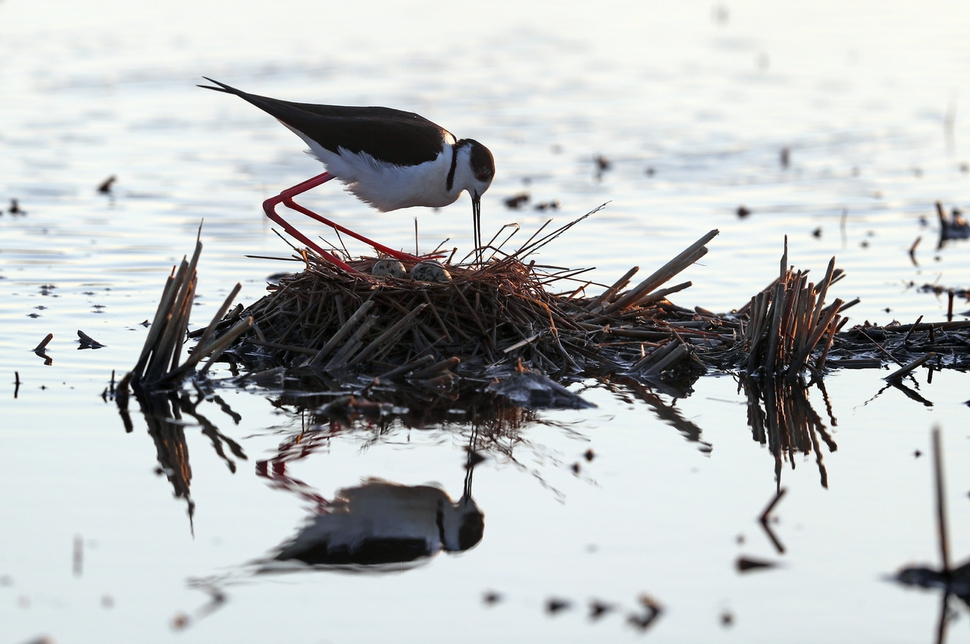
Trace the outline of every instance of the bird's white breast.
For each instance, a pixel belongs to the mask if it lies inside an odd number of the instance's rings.
[[[363,201],[383,212],[413,206],[444,207],[456,201],[462,189],[454,185],[451,191],[447,190],[447,178],[452,162],[454,140],[446,141],[442,152],[432,161],[413,166],[399,166],[380,162],[365,152],[355,153],[339,147],[339,155],[327,149],[293,129],[296,134],[300,135],[310,148],[310,153],[324,164],[329,172],[346,185],[347,190]]]

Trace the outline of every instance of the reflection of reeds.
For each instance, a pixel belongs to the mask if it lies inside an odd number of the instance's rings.
[[[446,433],[453,442],[465,444],[469,451],[469,466],[484,456],[532,474],[540,483],[558,495],[558,491],[545,481],[544,467],[568,468],[569,464],[562,461],[545,446],[530,439],[525,429],[540,424],[559,429],[564,435],[586,443],[586,438],[568,426],[543,420],[539,413],[513,404],[503,397],[479,390],[471,383],[464,383],[452,397],[423,398],[419,389],[408,387],[383,387],[370,390],[367,398],[352,396],[336,398],[322,394],[316,395],[297,392],[292,396],[284,395],[273,402],[278,408],[293,407],[292,412],[301,416],[300,430],[285,433],[277,454],[270,461],[274,463],[298,460],[329,447],[332,440],[339,438],[357,443],[361,449],[398,441],[412,428]]]
[[[970,562],[966,562],[954,568],[951,563],[948,534],[942,447],[939,426],[932,429],[932,442],[937,533],[942,567],[938,569],[923,566],[906,568],[890,578],[902,584],[943,590],[940,607],[936,641],[940,644],[945,641],[946,630],[952,617],[949,607],[950,596],[955,595],[970,606]]]
[[[744,376],[741,381],[748,398],[748,422],[755,440],[768,447],[775,460],[775,473],[777,485],[780,490],[782,463],[786,459],[794,469],[796,454],[815,454],[822,486],[827,488],[827,475],[824,464],[819,439],[826,444],[830,452],[835,452],[837,446],[827,431],[822,419],[813,409],[808,397],[808,388],[800,381],[793,382],[788,379],[769,379],[762,381]]]
[[[231,472],[236,472],[236,463],[225,453],[224,444],[236,458],[243,460],[247,458],[240,445],[220,432],[216,426],[197,410],[197,406],[203,399],[194,402],[187,393],[148,391],[136,389],[135,394],[146,422],[148,431],[155,444],[159,470],[171,483],[175,497],[186,499],[190,523],[193,517],[195,505],[190,496],[192,473],[187,442],[185,437],[186,417],[192,418],[201,427],[202,433],[208,437],[216,454],[224,461]],[[127,431],[132,431],[133,425],[126,409],[121,410]]]
[[[159,468],[172,485],[174,496],[186,500],[189,519],[191,524],[195,507],[190,495],[192,472],[189,460],[188,446],[184,434],[185,425],[181,421],[176,395],[168,393],[155,393],[139,397],[139,402],[148,428],[148,432],[154,441]]]

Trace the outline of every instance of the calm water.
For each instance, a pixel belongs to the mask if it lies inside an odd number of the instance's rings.
[[[921,372],[913,384],[931,407],[884,386],[883,370],[832,375],[807,398],[830,440],[781,463],[783,497],[771,525],[782,553],[756,520],[777,489],[775,457],[751,433],[746,395],[731,376],[702,378],[689,398],[587,384],[593,410],[538,413],[475,469],[471,494],[486,520],[482,542],[464,554],[439,553],[407,571],[376,574],[264,571],[260,563],[310,519],[313,494],[329,499],[374,477],[404,486],[435,485],[456,501],[462,494],[468,425],[459,421],[427,428],[360,426],[322,438],[305,458],[287,463],[289,483],[259,473],[303,427],[304,415],[266,390],[225,388],[195,409],[222,437],[188,414],[182,420],[191,463],[192,518],[159,467],[145,416],[135,413],[130,435],[102,390],[134,364],[167,272],[192,246],[200,221],[204,245],[196,320],[202,324],[238,280],[247,304],[262,295],[266,277],[288,266],[244,255],[286,256],[288,250],[261,215],[260,200],[320,171],[293,135],[243,101],[194,88],[204,74],[256,93],[299,101],[387,105],[414,110],[493,149],[499,173],[482,206],[487,229],[514,221],[534,230],[550,213],[506,210],[503,199],[526,190],[534,202],[560,201],[559,223],[609,202],[607,208],[543,251],[548,264],[597,267],[598,280],[609,283],[634,264],[649,272],[713,227],[721,230],[704,262],[684,273],[695,285],[674,301],[721,311],[738,307],[774,277],[786,234],[793,264],[821,273],[832,255],[848,273],[833,295],[863,301],[848,313],[855,323],[943,319],[947,302],[917,288],[928,283],[966,289],[970,278],[967,242],[938,246],[934,201],[965,210],[969,205],[970,13],[962,3],[630,3],[597,10],[588,3],[507,3],[446,7],[440,3],[142,3],[3,0],[0,11],[0,206],[16,198],[25,215],[0,215],[0,488],[0,641],[11,642],[199,641],[581,641],[647,638],[665,642],[935,641],[940,596],[887,584],[883,577],[910,563],[937,564],[928,428],[943,427],[954,559],[970,555],[970,438],[965,374]],[[468,204],[377,215],[331,185],[305,201],[392,245],[411,248],[416,214],[423,246],[470,243]],[[664,611],[645,635],[626,622],[647,593]],[[947,641],[970,641],[967,610],[957,604]],[[776,568],[739,574],[734,563],[741,556],[780,563]],[[30,351],[50,332],[50,367]],[[77,351],[78,328],[107,347]],[[587,617],[593,599],[615,607],[598,621]],[[110,175],[118,176],[111,196],[95,190]],[[602,154],[612,165],[598,178],[594,159]],[[549,600],[569,601],[569,608],[549,615]]]

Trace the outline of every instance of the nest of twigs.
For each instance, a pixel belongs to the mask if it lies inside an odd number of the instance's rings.
[[[689,323],[697,319],[697,312],[672,305],[665,296],[690,286],[690,281],[663,289],[665,283],[706,254],[706,245],[718,232],[713,230],[632,289],[626,290],[638,268],[631,270],[597,297],[585,297],[585,289],[593,283],[578,278],[587,271],[541,266],[527,256],[581,220],[577,220],[543,237],[534,236],[514,253],[503,254],[500,248],[491,248],[491,256],[484,261],[446,266],[451,278],[444,282],[422,282],[415,279],[371,276],[376,259],[361,259],[350,262],[359,274],[345,274],[311,253],[303,252],[304,270],[269,286],[270,293],[247,308],[240,307],[222,322],[226,328],[251,316],[252,326],[235,344],[228,353],[251,370],[275,366],[305,367],[335,375],[355,370],[388,378],[408,374],[415,377],[457,367],[464,372],[493,373],[504,365],[525,365],[553,376],[636,371],[648,374],[679,369],[683,375],[696,375],[705,369],[688,348],[697,335]],[[728,331],[732,342],[737,333]]]
[[[709,368],[771,378],[785,375],[791,382],[807,371],[820,376],[832,348],[833,366],[882,366],[887,360],[899,362],[901,375],[931,360],[931,366],[967,368],[965,339],[970,323],[911,325],[899,343],[883,347],[871,337],[876,331],[838,333],[847,320],[841,314],[855,302],[826,301],[830,286],[843,276],[832,261],[817,284],[788,265],[787,242],[778,277],[740,309],[727,314],[679,307],[667,298],[692,283],[665,284],[706,254],[714,229],[630,289],[637,266],[610,285],[584,280],[589,269],[572,270],[538,264],[529,256],[588,215],[542,236],[545,225],[514,252],[503,252],[512,234],[500,245],[493,240],[473,260],[444,265],[451,276],[442,282],[371,274],[378,258],[346,259],[357,273],[342,272],[309,250],[299,251],[303,270],[268,286],[269,294],[247,307],[239,306],[226,316],[232,294],[207,328],[188,334],[200,340],[183,364],[180,353],[196,279],[194,269],[200,250],[169,279],[139,363],[129,377],[133,384],[155,389],[175,386],[205,358],[202,372],[218,358],[244,369],[247,381],[278,381],[281,374],[333,383],[372,378],[374,383],[404,378],[437,391],[454,386],[460,377],[509,379],[530,369],[560,380],[583,376],[620,375],[667,386],[674,395],[686,395],[694,378]],[[595,298],[585,295],[588,287],[602,291]]]

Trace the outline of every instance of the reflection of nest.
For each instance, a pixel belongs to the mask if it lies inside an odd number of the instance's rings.
[[[450,404],[436,405],[430,410],[402,405],[401,394],[412,390],[395,388],[373,389],[367,397],[346,395],[336,398],[325,394],[282,396],[273,403],[302,418],[302,430],[284,433],[276,455],[270,460],[274,463],[286,463],[307,457],[319,451],[327,451],[334,439],[351,440],[363,450],[383,443],[412,442],[411,428],[434,441],[445,440],[455,444],[464,444],[468,454],[468,466],[472,467],[485,458],[530,474],[543,485],[559,496],[559,491],[547,481],[546,467],[576,471],[576,462],[568,461],[547,446],[530,438],[526,429],[539,425],[555,428],[568,438],[581,442],[584,450],[587,439],[568,424],[545,420],[538,412],[520,407],[502,398],[474,390],[472,384],[467,384],[468,390]]]
[[[395,420],[407,427],[421,428],[459,423],[471,425],[483,431],[500,428],[516,430],[538,418],[537,412],[483,389],[480,381],[455,378],[450,387],[444,391],[421,386],[417,383],[411,386],[383,386],[373,383],[358,389],[358,395],[348,397],[345,393],[336,397],[330,382],[303,372],[302,377],[284,380],[284,387],[275,404],[308,411],[307,422],[313,426],[350,426],[358,419],[377,428],[387,426]]]

